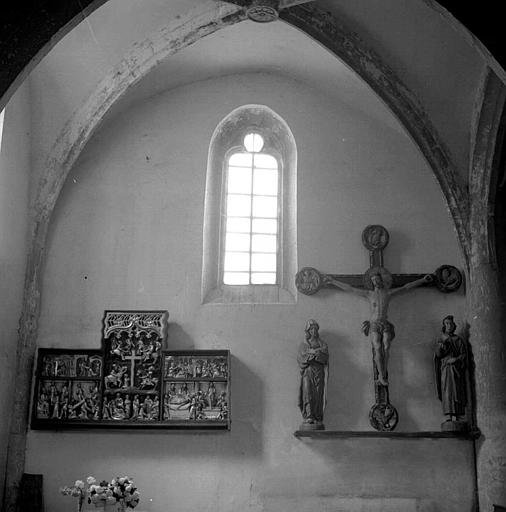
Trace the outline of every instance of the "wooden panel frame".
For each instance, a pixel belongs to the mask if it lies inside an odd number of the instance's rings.
[[[102,350],[39,348],[32,402],[31,428],[41,430],[133,429],[230,430],[230,350],[161,350],[166,338],[168,313],[164,311],[106,311],[103,317]]]

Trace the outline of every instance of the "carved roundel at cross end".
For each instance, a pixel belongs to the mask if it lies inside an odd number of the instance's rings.
[[[295,281],[296,287],[298,291],[306,295],[311,295],[315,293],[319,290],[323,280],[321,275],[319,271],[314,268],[310,267],[304,267],[296,274]]]
[[[441,292],[446,293],[450,293],[458,290],[461,285],[463,280],[461,272],[455,267],[450,265],[442,265],[436,269],[434,275],[435,279],[435,283],[437,287]]]
[[[362,240],[363,244],[369,251],[382,250],[388,245],[389,239],[389,234],[386,228],[380,225],[368,225],[364,230],[362,234]]]

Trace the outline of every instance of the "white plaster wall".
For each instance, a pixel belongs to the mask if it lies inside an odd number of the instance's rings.
[[[369,310],[365,302],[337,291],[325,291],[311,297],[299,295],[297,305],[202,305],[200,301],[204,188],[208,145],[215,126],[230,111],[243,104],[264,103],[284,118],[293,132],[298,148],[298,265],[313,266],[325,272],[360,273],[368,267],[368,255],[361,243],[361,233],[366,224],[381,223],[389,229],[392,240],[385,254],[386,267],[393,272],[431,272],[443,263],[463,265],[442,195],[431,172],[408,137],[285,76],[273,74],[244,74],[195,83],[154,97],[114,116],[95,134],[67,180],[55,212],[48,242],[38,346],[99,348],[102,315],[105,309],[167,309],[170,314],[168,349],[230,348],[233,357],[232,430],[226,433],[124,432],[28,432],[26,472],[44,473],[47,510],[66,511],[70,503],[56,492],[60,486],[91,474],[101,479],[128,472],[138,483],[144,499],[140,509],[162,512],[260,510],[387,511],[472,511],[473,490],[472,444],[460,440],[342,440],[301,442],[292,435],[302,421],[296,404],[299,374],[295,356],[308,318],[317,319],[331,352],[329,398],[325,421],[328,429],[370,430],[367,413],[373,402],[371,348],[359,329]],[[454,314],[460,326],[466,313],[463,293],[446,296],[427,288],[393,300],[390,315],[397,332],[390,357],[391,399],[400,412],[399,431],[438,430],[442,416],[432,383],[432,346],[444,315]]]
[[[201,0],[108,0],[58,42],[30,74],[33,92],[34,162],[34,172],[40,173],[47,157],[60,132],[76,110],[81,107],[110,69],[119,63],[125,54],[136,42],[141,41],[149,34],[158,30],[173,20],[200,4]]]
[[[27,247],[28,195],[28,186],[30,174],[30,96],[29,86],[26,81],[17,91],[6,107],[4,120],[3,139],[0,151],[0,323],[3,327],[0,331],[0,409],[1,413],[0,418],[0,504],[2,501],[4,476],[10,416],[7,411],[11,411],[14,374],[16,365],[17,331],[21,310]]]

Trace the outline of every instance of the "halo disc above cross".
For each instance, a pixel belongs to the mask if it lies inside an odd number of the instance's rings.
[[[304,267],[296,275],[295,281],[298,291],[306,295],[313,295],[323,288],[337,288],[364,297],[369,300],[371,311],[370,320],[363,322],[362,332],[371,339],[373,358],[373,369],[375,393],[375,404],[370,408],[369,418],[372,428],[381,431],[393,431],[397,425],[399,417],[396,409],[390,402],[388,380],[388,360],[390,343],[395,336],[394,326],[387,319],[390,298],[395,294],[418,287],[434,286],[442,293],[450,293],[458,290],[462,283],[462,274],[455,266],[443,265],[430,274],[392,274],[384,267],[383,252],[389,241],[389,234],[386,228],[380,225],[368,225],[362,233],[362,241],[370,256],[370,266],[364,274],[325,274],[312,267]]]

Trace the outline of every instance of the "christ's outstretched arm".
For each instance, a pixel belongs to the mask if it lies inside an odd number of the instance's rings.
[[[431,283],[433,280],[433,276],[430,274],[428,274],[423,277],[419,279],[410,282],[400,287],[391,289],[390,291],[390,295],[392,295],[405,291],[418,287],[424,284]]]
[[[343,291],[366,297],[368,296],[368,291],[354,287],[342,281],[336,279],[329,275],[324,276],[324,284],[331,285],[335,286]]]

